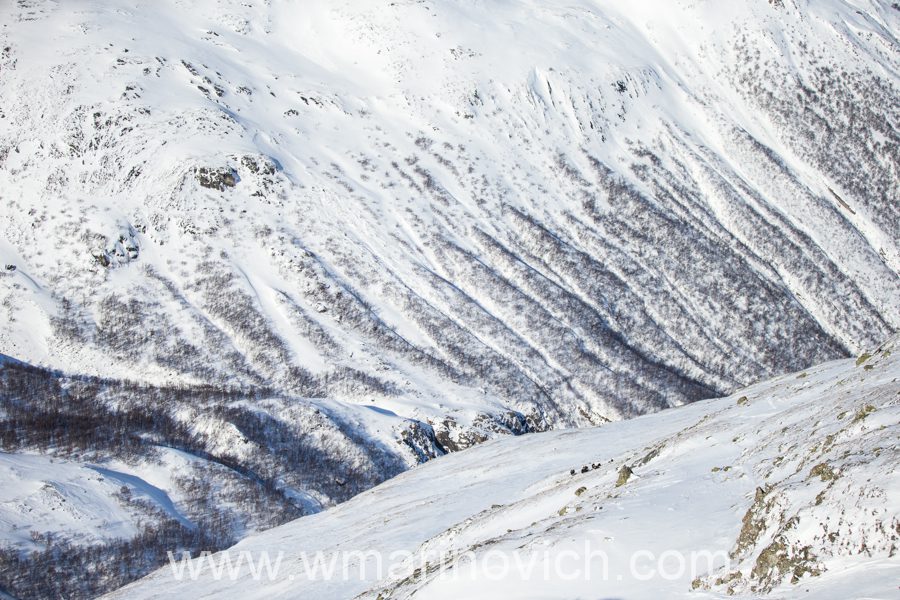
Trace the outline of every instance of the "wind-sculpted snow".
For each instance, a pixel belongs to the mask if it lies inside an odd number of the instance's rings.
[[[897,48],[900,12],[892,2],[871,0],[608,1],[377,1],[373,0],[141,2],[20,0],[0,5],[0,353],[52,371],[130,385],[235,393],[252,407],[258,398],[278,399],[276,421],[315,435],[315,408],[341,423],[325,429],[354,448],[376,439],[384,456],[351,473],[356,491],[436,455],[503,435],[604,423],[731,392],[742,385],[870,348],[900,327],[900,113]],[[212,402],[167,416],[175,422],[238,422],[243,418]],[[271,482],[280,494],[311,494],[326,506],[349,493],[297,480]]]

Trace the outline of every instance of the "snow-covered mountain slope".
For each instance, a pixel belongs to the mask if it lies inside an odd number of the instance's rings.
[[[451,450],[505,431],[594,424],[724,393],[759,379],[860,351],[900,327],[898,9],[886,0],[609,2],[269,1],[132,2],[23,0],[3,3],[0,39],[0,257],[1,351],[33,364],[104,377],[268,387],[290,394],[366,403],[432,424]]]
[[[0,532],[4,545],[24,545],[31,551],[40,548],[39,541],[31,533],[66,531],[89,540],[95,540],[104,534],[122,538],[134,536],[137,531],[132,515],[119,504],[111,501],[123,485],[115,479],[105,477],[99,470],[65,461],[37,455],[16,455],[4,453],[0,455],[0,475],[4,483],[0,498],[0,522],[3,526]]]
[[[900,341],[897,337],[861,358],[833,362],[752,386],[733,395],[597,428],[543,433],[494,441],[429,462],[334,508],[246,539],[228,551],[236,564],[240,553],[257,562],[265,551],[278,568],[250,577],[249,561],[215,580],[210,569],[223,555],[194,560],[196,578],[186,566],[180,581],[169,567],[110,596],[114,598],[309,598],[324,599],[477,598],[723,598],[728,596],[794,598],[896,598],[900,562]],[[383,579],[377,579],[376,555],[383,556]],[[591,571],[584,567],[588,551],[593,553]],[[362,575],[357,562],[368,565]],[[346,561],[349,577],[341,576]],[[679,570],[679,555],[687,565]]]
[[[184,453],[189,479],[152,484],[194,525],[207,507],[233,536],[338,503],[422,461],[506,434],[599,424],[726,393],[755,381],[861,351],[900,329],[900,104],[898,94],[900,9],[893,2],[870,0],[598,1],[240,0],[19,0],[0,3],[0,352],[25,363],[0,361],[0,431],[10,460],[70,460],[63,473],[40,479],[61,485],[93,464],[150,482],[172,451]],[[79,527],[59,520],[59,537],[79,542]]]
[[[200,460],[171,450],[160,449],[155,461],[105,461],[102,465],[33,453],[0,453],[0,544],[0,586],[5,598],[93,597],[133,580],[165,560],[167,550],[172,548],[225,547],[234,541],[228,517],[232,516],[223,506],[200,502],[196,490],[189,489],[188,483],[201,469]],[[234,502],[233,484],[216,490]]]
[[[0,590],[21,598],[92,597],[129,582],[164,563],[167,551],[224,549],[249,533],[269,528],[350,498],[440,452],[420,423],[373,411],[368,407],[207,387],[149,386],[114,380],[68,376],[0,356],[0,483]]]

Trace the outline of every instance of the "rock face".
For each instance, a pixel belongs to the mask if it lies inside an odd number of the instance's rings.
[[[202,187],[222,191],[226,188],[233,188],[237,183],[237,174],[232,168],[225,168],[199,167],[195,169],[195,175],[198,182]]]

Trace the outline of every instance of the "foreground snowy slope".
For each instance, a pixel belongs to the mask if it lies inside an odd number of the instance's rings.
[[[229,551],[235,559],[244,550],[257,561],[262,552],[285,553],[272,581],[265,570],[255,581],[245,565],[215,581],[207,563],[197,567],[198,578],[178,581],[169,566],[111,596],[115,598],[353,598],[577,598],[716,598],[731,595],[819,598],[895,598],[900,567],[900,344],[896,338],[859,359],[834,362],[753,386],[728,397],[594,429],[538,434],[488,443],[423,465],[328,511],[248,538]],[[379,582],[371,555],[365,578],[352,560],[349,579],[341,576],[345,552],[374,552],[384,556],[386,574],[391,552],[407,551],[409,558]],[[603,579],[600,564],[594,564],[592,577],[569,575],[584,563],[585,549],[608,556],[608,577]],[[680,571],[678,559],[703,552],[716,556],[715,569],[701,557],[698,572]],[[498,578],[499,555],[534,571],[514,571]],[[566,571],[544,578],[545,563],[554,563],[564,556]],[[330,579],[325,576],[332,559],[338,561]],[[324,552],[313,577],[314,555]]]

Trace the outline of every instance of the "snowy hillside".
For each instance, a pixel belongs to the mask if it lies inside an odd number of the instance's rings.
[[[164,562],[168,550],[196,552],[226,548],[248,533],[269,528],[350,498],[438,452],[419,423],[371,411],[369,407],[329,405],[300,398],[272,396],[208,387],[156,387],[114,380],[68,376],[0,356],[0,482],[0,589],[24,598],[92,597],[140,577]]]
[[[900,7],[888,0],[305,0],[158,0],[11,0],[0,3],[0,441],[0,483],[11,487],[0,512],[0,587],[25,574],[99,587],[135,578],[161,562],[162,549],[221,549],[243,536],[335,505],[422,462],[512,434],[598,425],[728,394],[742,386],[870,349],[900,329]],[[48,585],[42,580],[16,583],[29,589]],[[103,562],[114,574],[85,568]]]
[[[728,392],[759,379],[861,351],[900,327],[900,189],[897,34],[900,12],[887,1],[592,2],[290,1],[119,2],[22,0],[3,4],[0,73],[0,214],[1,304],[7,323],[0,332],[0,352],[37,365],[104,377],[272,387],[284,393],[367,403],[432,424],[452,448],[503,432],[594,424]]]
[[[214,581],[208,562],[177,580],[169,566],[111,596],[115,598],[309,598],[324,599],[595,598],[723,598],[727,596],[789,598],[896,598],[900,567],[900,339],[895,338],[869,355],[830,363],[753,386],[730,396],[598,428],[538,434],[493,442],[425,464],[328,511],[246,539],[229,551],[235,562],[241,551],[256,560],[266,551],[278,568],[253,580],[247,563]],[[376,582],[375,552],[384,557],[409,555],[390,575]],[[703,556],[704,551],[717,558],[712,569],[701,559],[697,573],[679,569],[679,557]],[[347,579],[341,577],[345,553],[368,553],[366,577],[352,561]],[[606,578],[600,561],[589,571],[583,567],[586,550],[608,557]],[[561,556],[566,570],[545,576],[545,564],[557,565]],[[503,556],[514,567],[502,578]],[[315,571],[315,552],[323,553]]]

